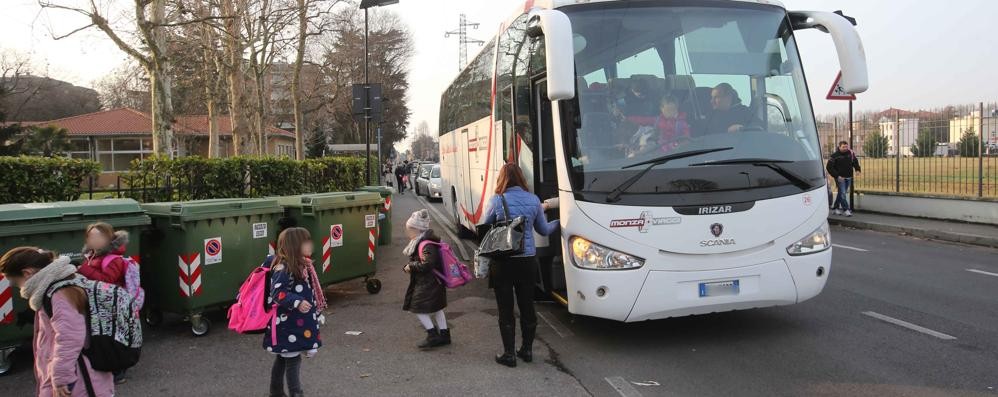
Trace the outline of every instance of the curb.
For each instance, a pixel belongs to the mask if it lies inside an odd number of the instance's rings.
[[[927,230],[881,223],[870,222],[848,218],[830,217],[828,220],[829,224],[853,228],[870,230],[889,233],[904,234],[920,238],[966,244],[994,248],[998,248],[998,235],[994,236],[973,235],[939,230]]]

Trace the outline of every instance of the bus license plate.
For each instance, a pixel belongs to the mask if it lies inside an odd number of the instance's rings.
[[[709,282],[699,283],[699,297],[727,296],[739,294],[739,280],[728,280],[730,281]]]

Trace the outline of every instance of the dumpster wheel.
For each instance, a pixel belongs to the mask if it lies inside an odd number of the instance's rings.
[[[210,321],[206,318],[199,314],[198,314],[191,317],[191,330],[194,336],[198,337],[206,335],[210,329]]]
[[[365,280],[365,282],[367,291],[371,294],[377,294],[381,291],[382,285],[380,280],[376,278],[369,278]]]
[[[147,325],[152,327],[156,327],[162,324],[163,318],[163,314],[160,310],[156,309],[149,309],[145,314],[144,319]]]
[[[14,348],[9,348],[7,349],[3,349],[0,353],[0,375],[5,374],[11,370],[13,364],[9,357],[14,350]]]

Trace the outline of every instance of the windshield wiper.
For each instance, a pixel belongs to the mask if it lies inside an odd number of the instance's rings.
[[[640,162],[622,167],[622,169],[627,169],[637,167],[644,165],[648,166],[630,178],[626,180],[611,191],[606,198],[606,202],[610,203],[618,201],[621,194],[627,189],[635,183],[655,166],[661,165],[673,160],[679,159],[716,152],[731,150],[734,147],[718,148],[688,151],[671,154]]]
[[[758,167],[765,167],[770,169],[782,176],[796,186],[804,191],[808,191],[814,187],[808,180],[800,175],[781,166],[779,164],[791,163],[794,161],[762,158],[740,158],[738,159],[729,159],[692,164],[688,165],[692,167],[701,166],[724,165],[749,164]]]

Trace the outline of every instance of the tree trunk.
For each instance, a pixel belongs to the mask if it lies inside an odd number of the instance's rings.
[[[291,84],[291,88],[293,111],[295,143],[295,158],[303,161],[305,157],[302,126],[302,121],[300,84],[302,64],[304,59],[304,54],[307,35],[307,11],[306,0],[297,0],[298,10],[298,21],[299,25],[297,51]]]
[[[223,0],[223,11],[228,18],[225,23],[226,33],[226,49],[228,68],[226,76],[229,88],[229,110],[231,121],[231,128],[233,147],[233,154],[238,155],[251,155],[256,154],[256,148],[249,130],[249,123],[244,112],[246,105],[243,70],[243,52],[244,46],[241,40],[242,36],[240,26],[241,12],[237,12],[234,0]]]
[[[220,158],[220,146],[218,128],[216,120],[216,116],[215,101],[212,96],[207,103],[209,137],[208,142],[208,149],[207,158]]]
[[[164,155],[169,158],[174,158],[173,144],[174,140],[173,131],[172,81],[169,71],[169,61],[166,52],[165,34],[161,25],[165,23],[165,8],[166,0],[154,0],[152,4],[152,16],[149,21],[152,26],[150,33],[153,39],[151,45],[155,48],[150,52],[149,63],[147,70],[149,74],[152,99],[151,113],[152,117],[153,152],[158,155]]]
[[[167,61],[155,57],[151,66],[148,71],[150,82],[152,101],[151,112],[152,126],[153,154],[174,158],[173,143],[173,111],[170,75],[165,71]]]

